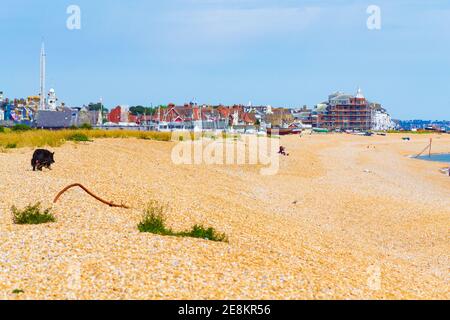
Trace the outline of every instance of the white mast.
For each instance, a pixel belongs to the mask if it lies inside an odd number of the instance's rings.
[[[42,42],[40,60],[40,101],[39,110],[44,110],[46,109],[45,88],[45,80],[46,74],[45,76],[46,70],[45,72],[46,64],[46,56],[45,51],[44,42]]]
[[[103,100],[104,99],[100,98],[100,107],[98,119],[97,124],[99,126],[103,126]]]

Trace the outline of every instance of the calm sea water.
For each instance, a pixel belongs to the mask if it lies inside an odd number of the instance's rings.
[[[438,154],[432,155],[430,158],[427,154],[427,156],[423,156],[419,157],[419,159],[431,161],[442,162],[446,163],[450,163],[450,153],[448,154]]]

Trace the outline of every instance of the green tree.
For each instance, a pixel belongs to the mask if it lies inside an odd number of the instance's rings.
[[[90,103],[88,106],[88,110],[91,111],[99,111],[101,108],[101,103]]]
[[[138,106],[134,106],[130,108],[130,113],[133,115],[151,115],[155,114],[156,110],[156,108],[146,107],[140,105]]]
[[[88,110],[91,111],[100,111],[102,107],[101,103],[90,103],[88,106]],[[109,110],[103,106],[103,113],[107,113]]]

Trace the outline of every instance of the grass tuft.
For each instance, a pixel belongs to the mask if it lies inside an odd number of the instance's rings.
[[[15,143],[9,143],[4,147],[7,149],[13,149],[17,148],[17,144]]]
[[[138,228],[140,232],[144,232],[156,234],[161,235],[174,235],[173,230],[166,228],[165,223],[166,220],[164,214],[166,210],[166,206],[158,203],[158,202],[154,200],[148,203],[144,213],[142,221],[139,223]]]
[[[33,130],[32,129],[30,126],[23,124],[17,124],[15,125],[11,128],[12,131],[17,132],[21,132]]]
[[[200,225],[195,225],[189,232],[185,232],[179,233],[179,236],[197,238],[213,241],[220,242],[228,242],[228,240],[225,234],[217,232],[213,227],[206,228]]]
[[[228,242],[228,239],[224,233],[219,233],[213,227],[206,228],[201,225],[194,225],[190,231],[176,232],[166,226],[166,221],[165,214],[167,207],[154,200],[149,203],[144,211],[144,214],[142,220],[138,225],[138,231],[145,233],[150,233],[164,236],[187,237],[196,238],[219,242]]]
[[[24,290],[20,289],[15,289],[11,292],[14,294],[23,294],[24,292]]]
[[[50,208],[46,209],[42,211],[40,202],[34,205],[30,205],[21,210],[17,209],[14,205],[11,210],[13,217],[13,222],[16,224],[23,225],[27,224],[32,225],[42,224],[56,221],[56,219],[52,213]]]
[[[89,142],[91,141],[87,135],[82,133],[75,133],[73,134],[68,136],[67,139],[68,141],[81,142]]]
[[[80,129],[91,130],[93,129],[92,125],[88,123],[85,123],[81,125],[80,128]]]

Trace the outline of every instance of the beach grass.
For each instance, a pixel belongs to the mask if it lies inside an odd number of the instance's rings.
[[[14,145],[16,148],[31,147],[58,147],[69,141],[91,141],[95,139],[116,138],[133,138],[160,141],[171,141],[171,133],[165,132],[144,132],[138,131],[116,130],[106,131],[108,130],[91,130],[87,129],[69,130],[71,129],[54,131],[46,130],[36,130],[18,131],[6,130],[5,128],[4,132],[0,132],[0,147],[7,148]]]
[[[147,205],[144,211],[144,214],[142,220],[138,225],[138,230],[143,233],[150,233],[163,236],[186,237],[195,238],[219,242],[228,242],[227,236],[223,233],[217,232],[214,228],[210,227],[206,228],[201,225],[195,225],[189,231],[176,232],[166,226],[166,219],[165,214],[167,207],[157,201],[152,200]]]
[[[67,138],[67,140],[77,142],[89,142],[91,141],[88,136],[82,133],[75,133],[71,135]]]
[[[23,225],[27,224],[32,225],[42,224],[56,221],[56,219],[52,213],[51,214],[51,209],[42,210],[40,202],[33,205],[29,205],[23,209],[17,209],[14,205],[11,209],[12,214],[13,218],[13,222],[16,224]]]

